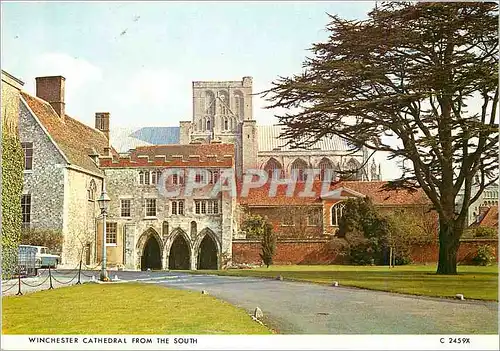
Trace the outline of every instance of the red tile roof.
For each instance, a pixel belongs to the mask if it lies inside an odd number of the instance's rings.
[[[411,205],[430,204],[430,201],[422,189],[418,189],[414,192],[410,192],[407,190],[393,190],[387,191],[383,189],[383,186],[388,183],[384,181],[343,181],[336,184],[334,188],[342,187],[350,189],[370,197],[374,204],[390,206],[395,205]]]
[[[37,97],[32,96],[22,91],[21,96],[46,130],[70,163],[78,166],[92,172],[101,174],[102,172],[93,161],[89,155],[93,147],[101,156],[105,153],[104,148],[107,148],[109,144],[108,140],[102,132],[86,125],[67,115],[65,115],[64,121],[55,111],[49,103]]]
[[[405,190],[396,190],[386,191],[381,188],[387,182],[349,181],[341,181],[331,184],[329,188],[324,188],[327,193],[342,188],[348,192],[350,190],[362,194],[371,198],[374,204],[382,206],[402,206],[430,204],[424,192],[420,189],[415,192],[411,193]],[[242,184],[238,183],[238,188],[239,202],[244,205],[255,206],[292,206],[318,204],[322,202],[322,188],[323,184],[320,180],[313,182],[312,191],[316,196],[310,196],[302,197],[298,195],[302,191],[307,183],[303,182],[298,182],[292,196],[286,196],[286,185],[279,185],[275,197],[269,196],[270,182],[261,187],[249,189],[248,196],[242,196],[241,192],[242,188]]]
[[[487,227],[491,227],[497,229],[498,227],[498,207],[496,206],[491,206],[486,213],[480,221],[478,225],[480,226]]]
[[[163,145],[142,146],[132,150],[128,153],[119,157],[107,158],[100,158],[100,167],[107,168],[152,167],[214,167],[227,168],[233,167],[234,163],[234,144],[224,144],[214,143],[212,144]]]

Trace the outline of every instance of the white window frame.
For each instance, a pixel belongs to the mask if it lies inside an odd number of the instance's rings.
[[[120,198],[120,217],[123,218],[131,218],[132,216],[132,200],[134,200],[130,197],[125,197],[127,198]],[[122,213],[123,204],[122,201],[129,201],[130,203],[129,207],[129,211],[130,215],[128,216],[123,216]]]
[[[345,203],[343,202],[338,202],[331,206],[330,211],[330,226],[338,227],[339,223],[338,222],[341,217],[342,217],[344,208],[345,208]],[[333,220],[334,218],[333,213],[334,209],[336,211],[336,215],[335,217],[337,221],[337,223],[334,223]],[[339,208],[340,209],[340,216],[339,213],[337,212]]]
[[[145,212],[144,213],[146,219],[153,219],[157,218],[158,214],[158,203],[157,198],[145,198],[144,203],[144,208]],[[148,216],[148,208],[147,203],[148,205],[148,200],[154,200],[155,202],[155,215],[153,216]]]
[[[106,221],[106,234],[105,239],[106,241],[105,246],[110,247],[116,247],[118,242],[118,223],[116,222],[110,222]],[[114,224],[116,229],[115,236],[115,242],[113,243],[108,243],[108,231],[110,227],[110,224]]]

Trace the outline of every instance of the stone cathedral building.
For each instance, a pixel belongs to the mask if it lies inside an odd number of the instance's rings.
[[[65,78],[60,76],[36,78],[36,97],[22,91],[20,103],[20,135],[26,154],[25,186],[22,205],[24,227],[62,230],[64,236],[62,263],[66,266],[74,266],[81,260],[88,264],[100,263],[102,246],[106,246],[107,259],[110,266],[130,269],[218,269],[231,260],[235,240],[245,239],[245,234],[240,231],[240,199],[227,191],[207,191],[233,173],[240,180],[244,170],[257,168],[286,177],[295,171],[301,181],[306,181],[304,169],[319,169],[318,182],[327,170],[334,172],[349,169],[360,169],[351,180],[370,181],[380,180],[380,170],[374,163],[362,168],[367,156],[365,151],[353,154],[341,138],[324,139],[307,149],[292,149],[279,137],[282,127],[275,125],[257,125],[252,106],[252,77],[243,77],[242,81],[193,82],[193,115],[190,121],[180,121],[180,127],[147,127],[136,130],[125,130],[114,126],[113,117],[107,112],[96,112],[94,129],[65,114]],[[96,201],[104,185],[111,200],[104,243],[102,233],[102,221]],[[320,221],[316,223],[318,235],[330,234],[337,223],[331,222],[326,229]],[[259,201],[270,201],[252,197],[252,206],[259,206]],[[361,195],[346,188],[347,193]]]

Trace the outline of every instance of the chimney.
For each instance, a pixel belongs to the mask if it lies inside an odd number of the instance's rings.
[[[109,127],[110,113],[108,112],[96,112],[95,115],[95,128],[103,132],[106,136],[109,141],[109,133],[110,129]]]
[[[46,77],[36,77],[36,96],[50,103],[50,104],[63,121],[65,117],[65,78],[62,76],[48,76]]]

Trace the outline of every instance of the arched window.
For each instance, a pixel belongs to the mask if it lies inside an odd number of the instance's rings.
[[[274,158],[270,158],[264,167],[264,169],[268,174],[269,179],[274,178],[272,177],[277,177],[281,178],[283,172],[281,163]]]
[[[320,175],[320,180],[322,181],[330,179],[330,180],[334,180],[333,173],[333,166],[332,162],[328,159],[324,158],[320,161],[319,165]]]
[[[205,104],[206,113],[210,115],[214,115],[215,113],[215,96],[213,92],[211,91],[206,91],[205,94]]]
[[[169,232],[169,225],[167,221],[163,221],[162,230],[163,237],[164,237],[168,236]]]
[[[305,171],[308,167],[307,163],[303,160],[299,158],[293,162],[291,166],[292,176],[293,176],[299,181],[305,181],[307,178]]]
[[[191,238],[195,238],[197,234],[197,223],[194,221],[193,220],[190,224],[190,230]]]
[[[224,130],[229,130],[229,127],[228,120],[226,117],[224,120]]]
[[[234,113],[238,116],[240,120],[243,119],[244,115],[244,100],[243,95],[239,90],[234,92]]]
[[[209,132],[211,129],[211,124],[210,120],[207,120],[206,124],[206,128]]]
[[[229,97],[227,92],[223,90],[222,90],[218,92],[219,100],[219,106],[220,114],[223,115],[227,115],[228,113],[228,109]]]
[[[96,194],[97,190],[96,184],[94,180],[92,179],[90,182],[89,186],[87,190],[88,200],[90,201],[94,201],[95,199]]]
[[[334,226],[338,226],[341,218],[343,216],[343,212],[345,207],[345,204],[341,202],[342,203],[337,203],[331,207],[331,225]]]

